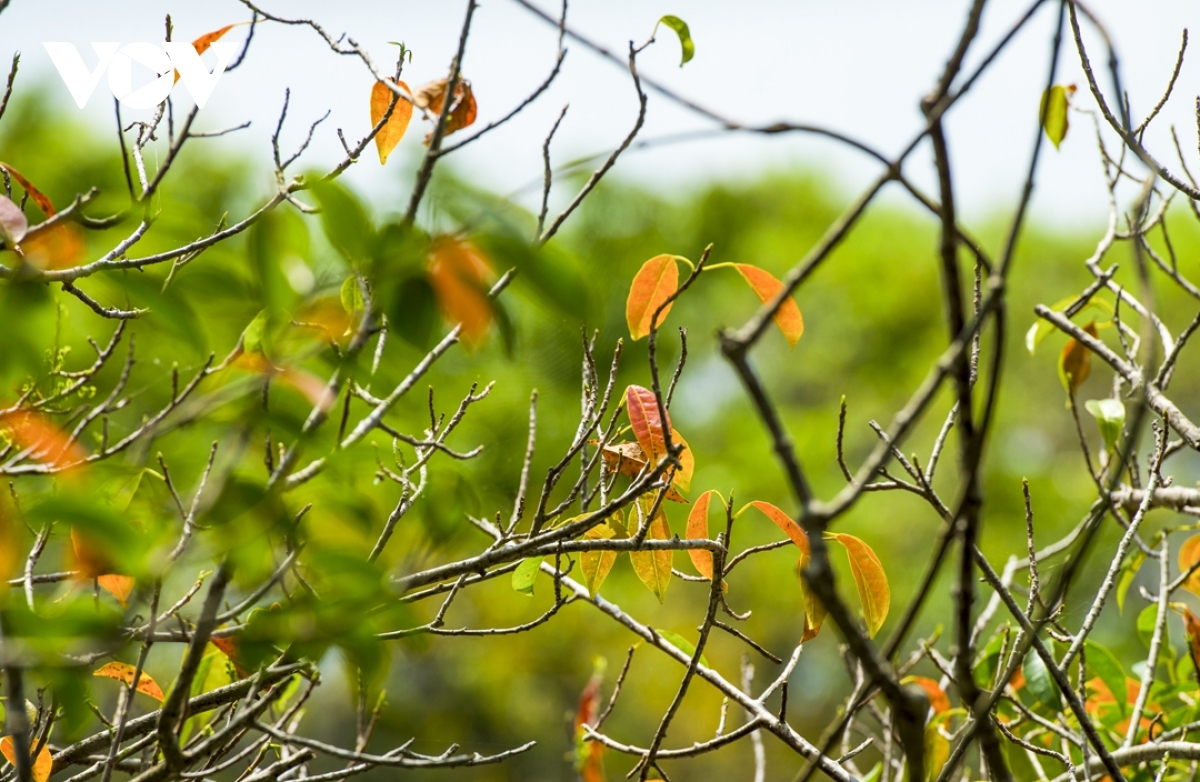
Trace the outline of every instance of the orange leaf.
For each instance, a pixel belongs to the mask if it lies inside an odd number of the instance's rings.
[[[214,31],[202,35],[194,40],[192,44],[198,55],[204,54],[211,45],[218,40],[233,27],[245,24],[249,24],[249,22],[242,22],[224,26]],[[180,77],[178,71],[175,71],[174,78],[174,82],[177,83]]]
[[[661,603],[664,599],[666,589],[671,579],[674,550],[660,550],[631,551],[630,556],[635,572],[639,578],[655,595]],[[661,507],[650,521],[647,540],[670,540],[670,529],[664,512]],[[648,512],[650,503],[639,500],[644,512]]]
[[[104,677],[116,679],[129,686],[133,681],[136,670],[134,666],[119,662],[111,662],[94,671],[93,676]],[[164,694],[160,687],[147,673],[143,671],[137,681],[136,690],[161,702],[164,700]]]
[[[111,572],[114,566],[102,552],[83,534],[73,528],[71,532],[71,538],[75,562],[75,568],[78,572],[79,577],[86,579],[92,579]]]
[[[24,410],[20,410],[0,416],[0,426],[7,428],[16,444],[23,450],[28,450],[31,457],[59,469],[64,469],[77,465],[86,458],[86,454],[76,441],[56,426],[47,418],[37,413]]]
[[[927,694],[931,707],[935,714],[941,714],[952,708],[948,697],[936,681],[928,677],[916,676],[909,676],[902,680],[902,684],[914,683],[920,686]]]
[[[478,344],[486,334],[493,319],[493,307],[487,295],[487,280],[492,274],[491,266],[470,242],[444,237],[435,241],[431,249],[428,278],[443,313],[450,321],[461,324],[464,337],[469,343]]]
[[[1200,619],[1189,608],[1185,608],[1184,617],[1185,628],[1189,651],[1195,669],[1200,672]]]
[[[818,634],[826,612],[822,603],[813,595],[805,582],[802,574],[811,558],[811,552],[807,535],[804,531],[790,516],[773,504],[763,501],[752,501],[747,507],[754,507],[766,516],[784,531],[801,552],[797,565],[797,569],[804,608],[804,626],[801,642],[809,640]]]
[[[27,235],[21,246],[29,262],[42,269],[61,269],[77,265],[85,250],[85,245],[81,230],[73,223],[57,223],[46,228],[34,227]]]
[[[890,586],[880,561],[875,553],[865,542],[854,536],[838,533],[826,533],[827,538],[838,542],[846,549],[870,637],[874,637],[886,619],[890,606]]]
[[[708,515],[711,496],[718,493],[714,490],[707,490],[696,500],[689,513],[686,534],[688,540],[708,539]],[[688,549],[688,555],[697,571],[711,581],[713,577],[713,560],[711,551],[696,549]]]
[[[200,36],[193,41],[192,44],[198,55],[202,55],[211,45],[236,25],[231,24]]]
[[[214,636],[210,638],[210,643],[222,652],[232,663],[236,672],[240,678],[244,678],[249,675],[249,671],[243,666],[238,648],[237,641],[235,636]]]
[[[414,105],[402,98],[397,97],[390,117],[377,134],[375,140],[381,164],[383,164],[404,135],[410,122]],[[370,111],[372,127],[378,124],[386,113],[394,94],[384,81],[377,81],[372,88],[370,103]],[[394,82],[404,90],[411,93],[407,84],[402,81]]]
[[[1178,564],[1181,572],[1188,572],[1200,559],[1200,533],[1190,537],[1181,545],[1178,554]],[[1190,575],[1182,586],[1200,597],[1200,569]]]
[[[4,168],[22,187],[47,218],[52,217],[57,213],[50,199],[40,191],[26,178],[10,165],[0,161],[0,167]]]
[[[760,268],[747,264],[734,264],[736,269],[750,286],[762,303],[766,304],[774,299],[783,289],[782,283],[771,274]],[[802,315],[794,299],[788,296],[775,311],[773,315],[776,324],[783,333],[790,346],[794,347],[803,334],[804,326]]]
[[[1073,393],[1080,387],[1090,374],[1091,360],[1091,351],[1081,343],[1072,338],[1066,345],[1060,355],[1058,367],[1061,381],[1065,389]],[[1083,330],[1094,338],[1098,334],[1094,321],[1084,326]]]
[[[805,532],[790,516],[773,504],[763,501],[754,501],[748,504],[760,511],[784,531],[787,535],[801,550],[806,556],[810,555],[809,541]]]
[[[31,771],[33,782],[48,782],[53,768],[53,758],[47,746],[43,745],[41,750],[33,761]],[[0,741],[0,752],[11,765],[16,765],[13,740],[11,736],[5,736]],[[36,738],[31,744],[30,749],[31,753],[37,745]]]
[[[656,396],[651,390],[635,385],[629,385],[626,391],[625,399],[631,426],[638,443],[651,464],[656,466],[667,454],[664,433],[664,422],[660,412]],[[666,421],[666,426],[670,426],[669,415]]]
[[[626,318],[632,339],[637,340],[649,334],[654,323],[652,322],[656,312],[678,288],[678,270],[674,255],[657,255],[645,262],[633,278],[626,304]],[[673,304],[667,304],[659,315],[659,324],[665,319]]]
[[[128,599],[136,582],[134,578],[128,576],[113,574],[107,574],[96,577],[97,585],[116,598],[123,608],[128,608]]]
[[[444,137],[474,123],[477,115],[477,105],[471,88],[470,81],[460,78],[455,90],[455,98],[445,125]],[[444,78],[422,85],[414,96],[414,100],[417,106],[428,111],[435,118],[441,114],[445,95],[448,85],[448,79]],[[432,132],[426,135],[425,145],[428,146],[432,138]]]

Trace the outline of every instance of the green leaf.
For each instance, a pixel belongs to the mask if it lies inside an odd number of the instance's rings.
[[[1039,317],[1026,333],[1025,344],[1031,355],[1035,354],[1036,347],[1051,333],[1057,328],[1049,321]],[[1105,300],[1093,297],[1080,311],[1081,313],[1090,309],[1100,310],[1109,316],[1108,320],[1098,320],[1098,325],[1103,324],[1107,325],[1111,320],[1114,310],[1111,304]],[[1063,312],[1079,298],[1072,296],[1061,300],[1049,308],[1056,312]]]
[[[1120,663],[1110,651],[1096,643],[1089,641],[1085,645],[1086,663],[1104,683],[1113,695],[1123,717],[1126,710],[1126,676]]]
[[[340,290],[340,299],[344,310],[349,314],[354,315],[355,313],[362,312],[364,308],[364,302],[361,289],[356,275],[350,275],[343,283]]]
[[[654,631],[665,640],[690,657],[694,656],[696,650],[695,645],[688,641],[683,637],[673,632],[664,630],[655,629]],[[710,667],[706,657],[702,654],[699,661],[702,666]]]
[[[429,347],[439,321],[439,315],[434,291],[427,280],[422,276],[413,276],[388,287],[385,297],[384,310],[387,314],[389,327],[404,340],[415,347],[423,350]]]
[[[533,557],[524,559],[513,572],[511,578],[512,587],[517,592],[528,596],[532,596],[537,575],[544,557]]]
[[[1122,565],[1116,587],[1117,591],[1116,596],[1119,612],[1123,613],[1125,598],[1128,590],[1146,558],[1146,554],[1139,549]]]
[[[658,25],[665,25],[675,31],[680,40],[682,51],[681,67],[693,58],[695,51],[695,46],[690,34],[688,24],[678,17],[671,15],[663,15],[656,25],[656,31]]]
[[[321,207],[321,222],[326,236],[333,248],[352,264],[360,263],[368,259],[376,243],[376,237],[365,207],[351,192],[339,183],[322,180],[316,175],[310,191]]]
[[[1068,114],[1068,89],[1061,85],[1054,85],[1048,91],[1043,93],[1041,102],[1040,121],[1048,139],[1058,148],[1065,137],[1069,127]]]
[[[243,350],[248,353],[263,353],[263,338],[267,320],[267,310],[260,311],[245,329],[242,335]]]
[[[1056,713],[1062,710],[1062,704],[1057,687],[1045,664],[1036,652],[1030,652],[1022,666],[1027,688],[1042,705]]]
[[[1139,639],[1148,650],[1152,638],[1157,617],[1157,604],[1150,604],[1141,611],[1138,616],[1136,626]],[[1163,646],[1167,646],[1168,628],[1164,628],[1164,641]]]
[[[861,782],[877,782],[881,778],[883,766],[882,762],[877,762],[873,768],[864,776],[861,778]]]
[[[1105,443],[1109,449],[1113,448],[1120,436],[1125,420],[1126,415],[1124,405],[1120,400],[1108,398],[1100,400],[1088,400],[1085,404],[1086,409],[1096,420]]]

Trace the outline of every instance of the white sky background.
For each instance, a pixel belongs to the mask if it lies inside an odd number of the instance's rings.
[[[893,155],[924,125],[917,103],[939,74],[965,19],[967,0],[838,0],[761,0],[736,4],[711,0],[572,0],[567,25],[621,54],[631,38],[642,42],[663,13],[677,14],[691,25],[697,57],[680,69],[678,41],[666,28],[639,60],[641,72],[744,124],[789,121],[819,124],[851,135]],[[332,164],[343,154],[334,130],[341,126],[352,143],[369,130],[370,75],[357,58],[336,55],[307,27],[260,25],[245,65],[223,78],[197,122],[197,130],[213,130],[251,120],[252,127],[224,139],[191,141],[218,154],[238,149],[259,155],[264,169],[285,86],[293,92],[284,138],[285,155],[302,141],[309,123],[331,109],[302,164]],[[571,106],[551,151],[557,163],[614,148],[634,122],[637,104],[628,73],[569,39],[565,68],[552,88],[521,116],[446,160],[479,185],[505,194],[541,178],[541,142],[565,102]],[[1023,181],[1058,3],[1049,2],[966,99],[949,114],[948,125],[957,191],[968,219],[1011,209]],[[0,58],[22,51],[18,91],[40,83],[66,110],[77,111],[40,43],[69,40],[93,64],[89,41],[162,41],[164,13],[172,12],[177,40],[186,40],[251,15],[237,0],[165,3],[148,0],[15,0],[0,17]],[[669,193],[684,193],[711,179],[748,177],[787,167],[810,167],[839,178],[839,192],[848,197],[879,173],[877,163],[834,142],[794,133],[768,137],[744,134],[630,152],[618,165],[614,175]],[[335,35],[344,31],[390,69],[396,50],[387,41],[403,41],[416,53],[403,78],[413,86],[444,76],[457,43],[466,2],[399,0],[264,0],[263,8],[283,16],[314,18]],[[477,11],[463,68],[480,103],[477,129],[508,112],[545,78],[553,64],[557,31],[510,0],[485,0]],[[1200,19],[1195,0],[1094,0],[1091,5],[1114,35],[1137,121],[1158,100],[1173,69],[1182,30]],[[1033,206],[1033,219],[1092,226],[1105,218],[1106,202],[1090,118],[1072,113],[1072,128],[1060,152],[1047,146]],[[402,210],[427,124],[417,118],[386,168],[380,167],[372,145],[347,177],[384,209]],[[1180,170],[1168,134],[1173,122],[1196,172],[1195,98],[1200,89],[1199,51],[1186,60],[1172,100],[1148,134],[1146,143],[1174,171]],[[651,91],[644,139],[715,126]],[[991,0],[967,67],[977,62],[1028,6],[1026,0]],[[113,134],[112,98],[103,79],[81,116],[102,132]],[[1078,83],[1077,107],[1093,106],[1070,39],[1064,43],[1058,83]],[[925,150],[909,159],[905,172],[934,194],[931,157]],[[226,39],[240,44],[248,27],[231,30]],[[1091,35],[1093,60],[1103,65],[1104,53]],[[181,84],[175,91],[177,106],[191,106]],[[553,0],[535,1],[556,16]],[[1112,93],[1106,70],[1101,85]],[[140,114],[125,110],[126,123]],[[572,194],[563,186],[557,201]]]

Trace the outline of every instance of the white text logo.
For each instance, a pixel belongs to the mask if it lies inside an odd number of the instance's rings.
[[[216,67],[210,72],[190,42],[166,42],[160,46],[141,42],[131,43],[124,46],[116,42],[94,42],[90,44],[99,61],[94,69],[89,69],[73,43],[45,42],[44,46],[77,105],[83,109],[107,68],[109,88],[116,99],[129,108],[146,109],[156,106],[167,98],[177,77],[184,83],[198,108],[203,108],[237,48],[232,43],[214,42],[208,47],[217,57]],[[135,90],[132,86],[132,65],[135,61],[159,75],[155,80]]]

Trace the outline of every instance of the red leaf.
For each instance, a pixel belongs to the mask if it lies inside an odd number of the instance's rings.
[[[587,740],[583,725],[595,728],[599,720],[600,706],[600,692],[602,680],[602,666],[599,664],[581,694],[575,719],[576,767],[584,782],[604,782],[605,778],[603,759],[605,746],[599,742]]]
[[[387,158],[405,134],[413,112],[413,104],[397,96],[391,115],[375,137],[375,141],[381,164],[386,163]],[[378,124],[386,113],[394,95],[390,88],[383,81],[377,81],[372,88],[370,103],[370,112],[372,128]],[[395,81],[398,86],[411,94],[408,85],[402,81]]]
[[[674,255],[657,255],[645,262],[634,277],[631,286],[626,305],[626,318],[632,339],[637,340],[649,334],[654,323],[652,322],[656,312],[678,288],[678,271]],[[670,311],[672,304],[667,304],[659,315],[659,323],[663,322]]]
[[[762,303],[766,304],[774,299],[783,288],[782,283],[768,272],[752,265],[744,264],[734,264],[736,269],[750,286]],[[773,313],[774,321],[783,333],[790,346],[794,347],[803,334],[804,328],[802,315],[794,299],[788,296]]]
[[[653,467],[667,455],[664,433],[664,423],[659,411],[657,399],[651,390],[635,385],[629,385],[626,391],[626,401],[630,423],[634,434],[646,457]],[[669,415],[665,425],[670,425]]]

